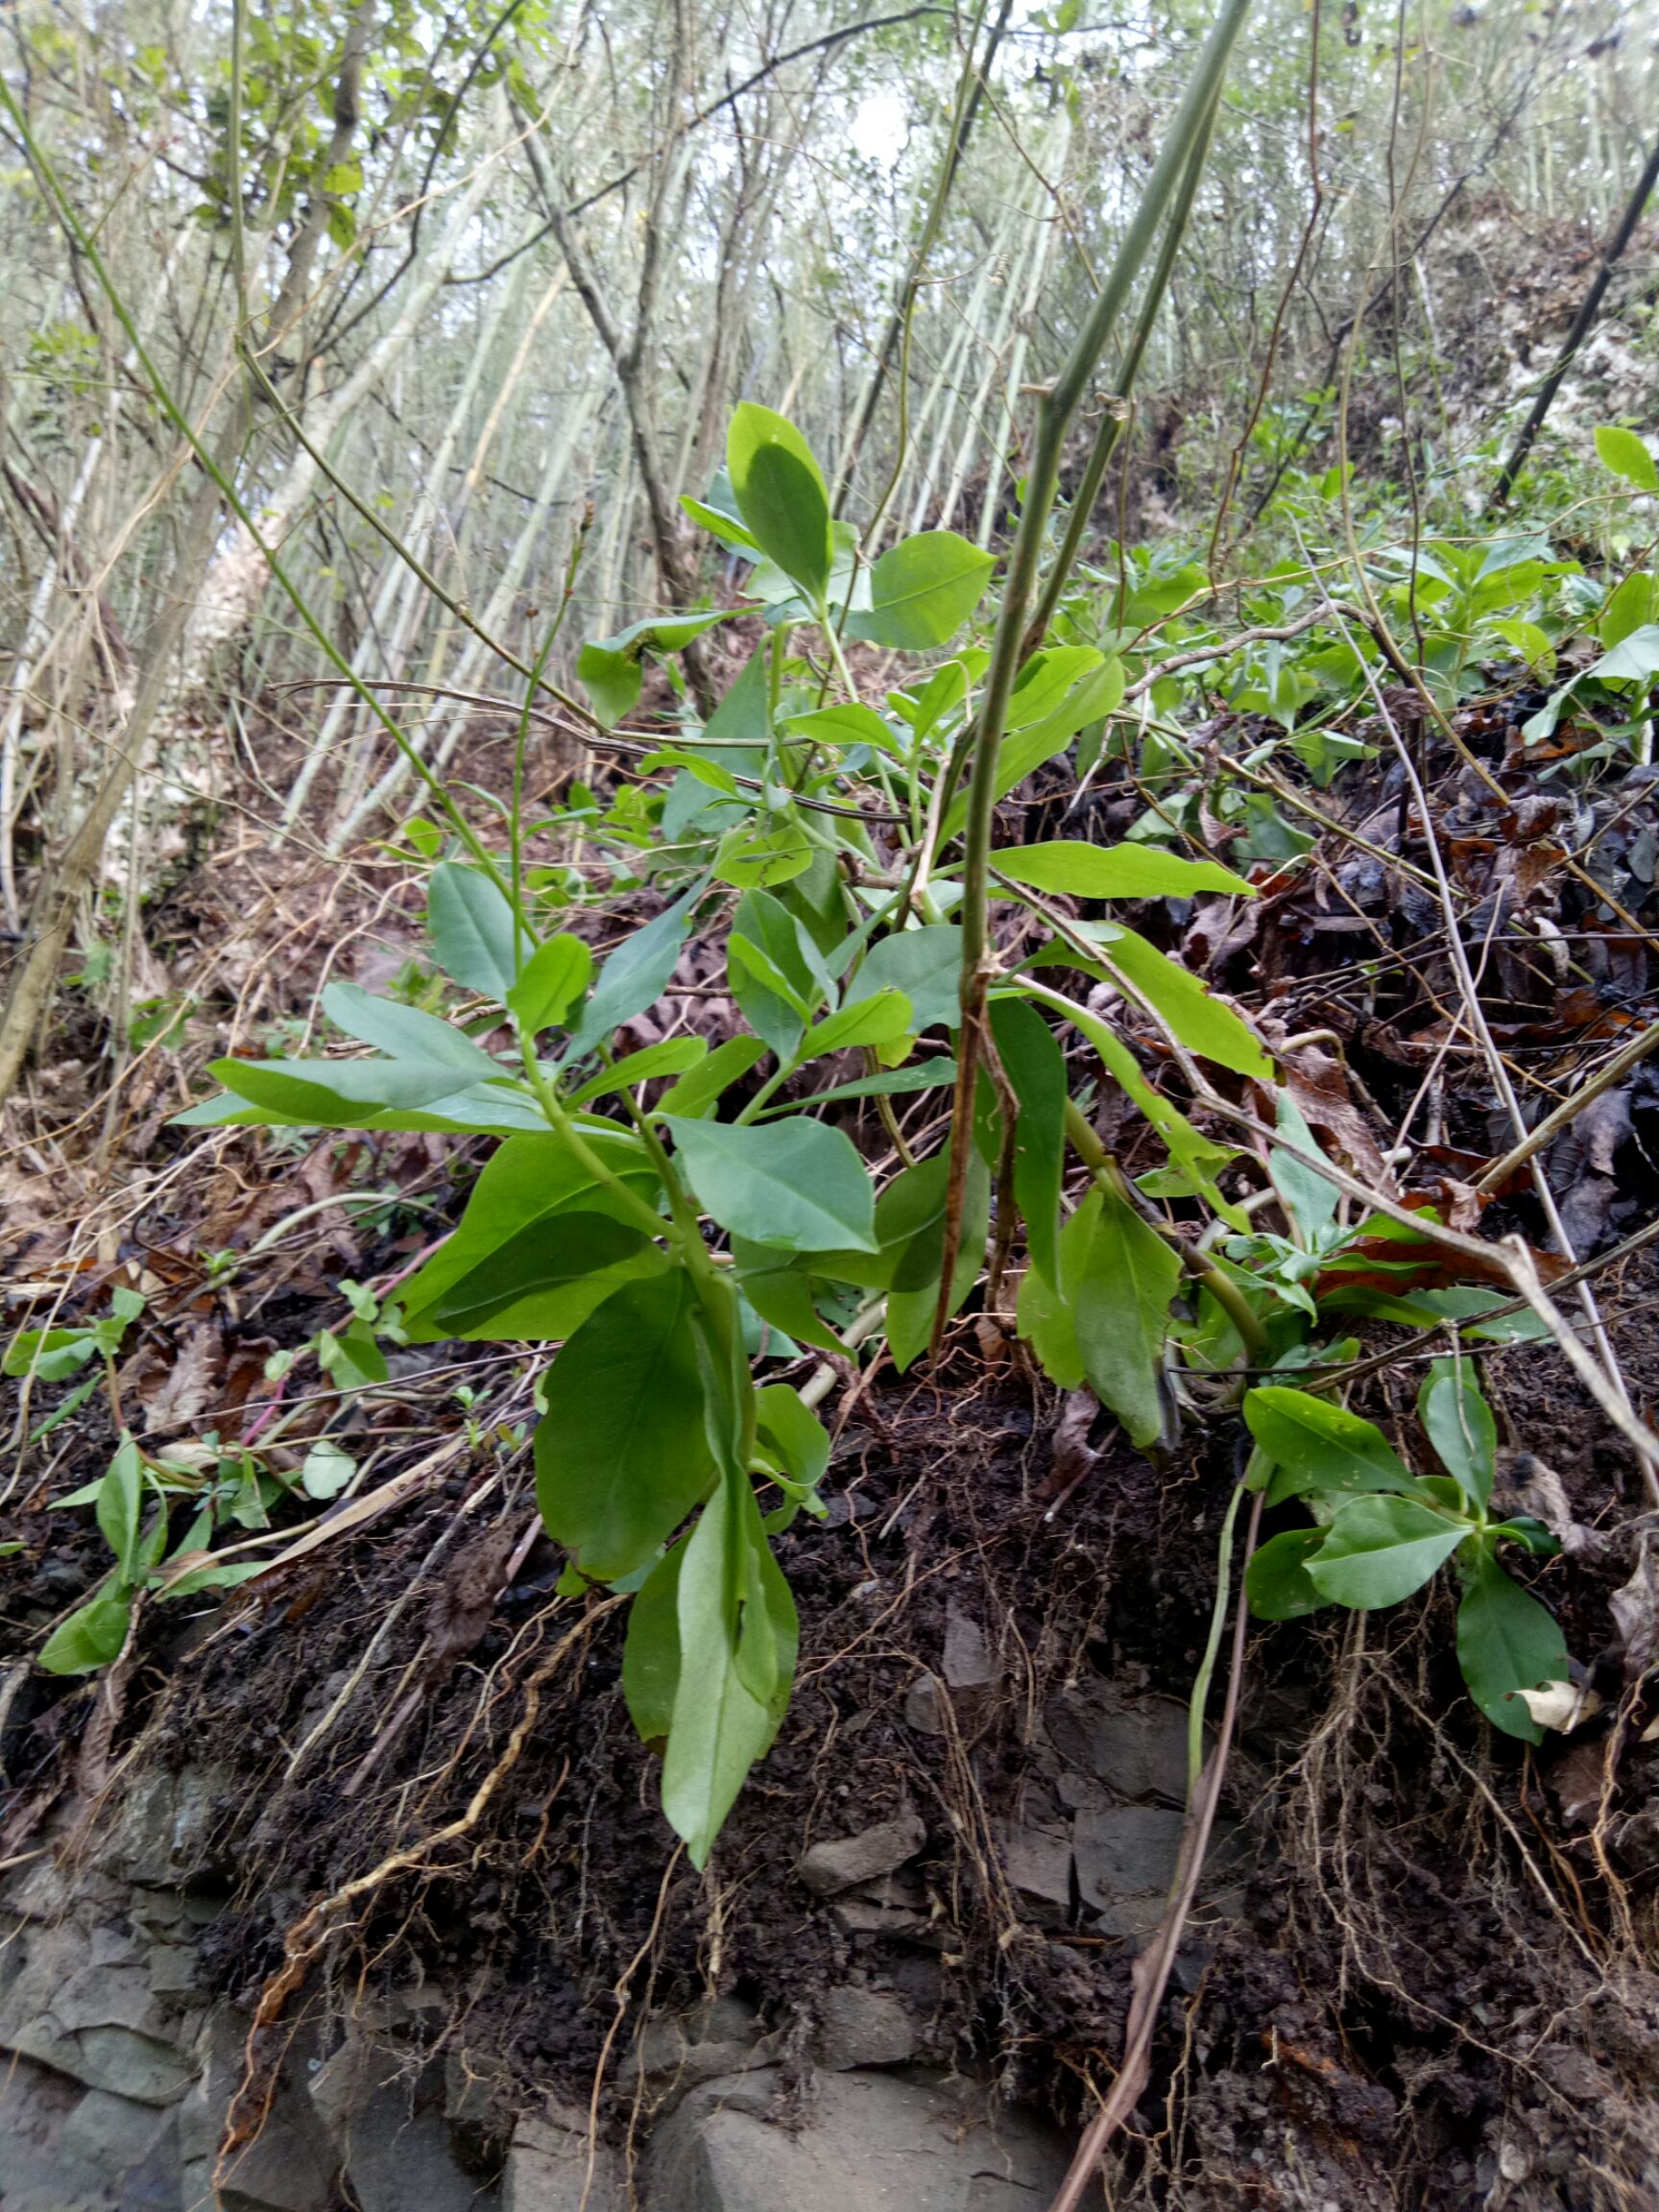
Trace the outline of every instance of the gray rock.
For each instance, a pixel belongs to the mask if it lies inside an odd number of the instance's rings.
[[[172,1772],[159,1768],[143,1769],[131,1787],[100,1848],[105,1871],[143,1886],[162,1889],[216,1869],[212,1837],[218,1802],[231,1785],[221,1768],[201,1765]]]
[[[183,2212],[174,2116],[95,2090],[84,2091],[65,2078],[14,2057],[0,2072],[0,2202],[7,2212]]]
[[[652,2144],[645,2202],[650,2212],[1045,2212],[1067,2165],[1067,2146],[1034,2120],[1003,2110],[991,2127],[940,2088],[892,2074],[825,2075],[804,2128],[795,2134],[767,2119],[756,2100],[763,2076],[706,2084],[688,2098]]]
[[[833,2073],[859,2067],[880,2067],[904,2064],[916,2054],[915,2027],[908,2010],[897,1997],[881,1991],[850,1985],[826,1992],[818,2006],[819,2025],[813,2050],[820,2065]]]
[[[1187,1710],[1174,1700],[1157,1696],[1124,1700],[1105,1691],[1074,1690],[1051,1699],[1045,1715],[1049,1741],[1069,1766],[1102,1782],[1119,1798],[1153,1801],[1177,1808],[1185,1804],[1188,1779]]]
[[[1142,1934],[1155,1926],[1175,1869],[1183,1824],[1181,1814],[1162,1808],[1125,1804],[1079,1812],[1073,1823],[1073,1852],[1079,1889],[1084,1902],[1106,1918],[1107,1932],[1126,1936]]]
[[[147,1954],[145,1971],[150,1990],[156,1995],[183,1996],[197,1994],[198,1955],[192,1947],[171,1944],[156,1944]]]
[[[948,1608],[941,1673],[924,1673],[908,1686],[903,1712],[908,1725],[928,1735],[943,1733],[940,1699],[948,1694],[958,1728],[974,1729],[983,1721],[992,1706],[997,1679],[996,1664],[985,1633],[979,1623],[953,1603]]]
[[[602,2143],[592,2147],[591,2180],[589,2184],[589,2142],[587,2113],[557,2100],[541,2115],[522,2115],[515,2130],[502,2177],[500,2212],[622,2212],[628,2200],[617,2153]]]
[[[805,1855],[798,1865],[802,1880],[818,1895],[830,1897],[890,1873],[916,1855],[926,1840],[926,1828],[916,1813],[907,1810],[890,1820],[848,1838],[815,1843]]]
[[[1069,1916],[1072,1901],[1072,1845],[1069,1832],[1054,1828],[1011,1824],[1001,1830],[998,1838],[1006,1875],[1023,1909],[1044,1924],[1054,1925]]]
[[[458,2165],[445,2113],[444,2069],[440,2063],[421,2064],[377,2037],[352,2036],[309,2079],[310,2103],[333,2146],[360,2212],[492,2212],[497,2201],[495,2191],[483,2188]]]
[[[284,2073],[261,2131],[230,2159],[220,2203],[223,2212],[331,2212],[337,2200],[334,2185],[339,2170],[339,2157],[308,2097]],[[214,2202],[204,2191],[204,2177],[211,2175],[227,2113],[242,2080],[244,2047],[250,2025],[247,2014],[223,2006],[208,2015],[197,2044],[198,2079],[179,2108],[180,2145],[185,2166],[187,2212]],[[310,2052],[301,2038],[290,2048],[289,2069],[305,2069]]]

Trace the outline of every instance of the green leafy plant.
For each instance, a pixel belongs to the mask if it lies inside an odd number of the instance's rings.
[[[1550,1532],[1527,1517],[1492,1520],[1489,1509],[1496,1470],[1497,1431],[1472,1364],[1450,1357],[1432,1361],[1418,1397],[1419,1421],[1444,1473],[1414,1477],[1376,1426],[1311,1393],[1277,1384],[1255,1388],[1244,1400],[1244,1415],[1257,1448],[1252,1478],[1270,1506],[1299,1498],[1315,1513],[1316,1526],[1274,1535],[1254,1553],[1245,1575],[1249,1604],[1259,1619],[1290,1620],[1333,1604],[1365,1612],[1399,1604],[1451,1562],[1460,1582],[1456,1635],[1458,1661],[1472,1698],[1496,1728],[1528,1742],[1542,1742],[1544,1731],[1527,1703],[1527,1694],[1568,1680],[1566,1643],[1551,1612],[1508,1575],[1498,1555],[1505,1545],[1540,1557],[1559,1550]]]

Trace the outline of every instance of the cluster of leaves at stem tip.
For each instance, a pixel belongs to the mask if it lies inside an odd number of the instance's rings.
[[[1121,921],[1077,918],[1052,902],[1252,895],[1244,877],[1169,850],[1180,807],[1160,805],[1117,847],[1071,839],[998,850],[993,895],[1023,922],[993,985],[956,1258],[948,1287],[945,1113],[879,1187],[833,1113],[872,1098],[893,1136],[896,1095],[950,1097],[960,1018],[962,772],[988,651],[960,637],[988,589],[992,558],[948,531],[923,531],[866,563],[800,432],[773,412],[746,404],[733,421],[726,469],[690,511],[742,572],[740,606],[646,623],[584,648],[578,667],[600,718],[613,725],[637,703],[649,656],[679,691],[674,726],[607,808],[580,784],[546,824],[496,801],[499,837],[418,817],[406,830],[426,875],[432,977],[396,998],[333,982],[322,1010],[370,1055],[218,1062],[224,1093],[180,1117],[187,1125],[444,1131],[497,1139],[458,1226],[383,1314],[355,1317],[358,1379],[372,1385],[375,1330],[417,1344],[456,1338],[558,1347],[539,1378],[534,1456],[544,1526],[569,1557],[564,1588],[630,1594],[623,1689],[639,1736],[661,1750],[662,1809],[700,1864],[787,1708],[799,1631],[773,1542],[802,1511],[817,1516],[830,1442],[805,1393],[774,1376],[783,1361],[882,1345],[902,1372],[1023,1235],[1017,1328],[1053,1382],[1089,1386],[1140,1448],[1169,1440],[1181,1406],[1237,1404],[1238,1364],[1294,1373],[1354,1348],[1314,1342],[1355,1312],[1502,1340],[1525,1326],[1495,1316],[1490,1287],[1415,1288],[1409,1233],[1382,1218],[1345,1219],[1310,1132],[1252,1027],[1188,971]],[[1259,1614],[1393,1603],[1453,1557],[1465,1579],[1458,1644],[1474,1696],[1502,1729],[1531,1731],[1522,1691],[1566,1671],[1551,1617],[1495,1564],[1499,1545],[1547,1546],[1525,1522],[1487,1522],[1492,1427],[1466,1352],[1425,1385],[1424,1421],[1448,1476],[1412,1478],[1370,1426],[1292,1386],[1257,1388],[1245,1404],[1270,1500],[1308,1499],[1319,1526],[1268,1542],[1250,1572]],[[1155,555],[1081,580],[1013,686],[995,781],[1000,794],[1075,744],[1083,767],[1119,741],[1126,657],[1190,609],[1203,574]],[[1276,1094],[1281,1143],[1269,1162],[1286,1231],[1266,1234],[1217,1181],[1235,1155],[1156,1087],[1101,1005],[1134,1007],[1174,1049]],[[96,1502],[118,1569],[48,1665],[93,1666],[118,1649],[135,1592],[193,1584],[161,1565],[169,1477],[126,1441]],[[690,931],[724,942],[725,986],[744,1026],[718,1045],[683,1033],[627,1050],[617,1034],[663,999]],[[762,616],[765,635],[707,722],[696,713],[673,656],[736,613]],[[565,918],[646,882],[666,898],[659,912],[600,960]],[[1096,1138],[1088,1109],[1109,1088],[1151,1126],[1162,1164],[1129,1177]],[[860,700],[845,662],[849,637],[921,659],[877,708]],[[200,1476],[199,1524],[257,1502],[269,1474],[231,1459]],[[530,840],[548,826],[587,843],[588,869],[530,862]],[[819,1063],[857,1050],[863,1072],[811,1088]],[[1229,679],[1242,696],[1262,680],[1258,656],[1241,652]],[[1096,986],[1086,1005],[1046,978],[1055,970]],[[1357,676],[1339,658],[1314,679],[1351,693]],[[210,1533],[194,1525],[174,1558],[206,1552]]]

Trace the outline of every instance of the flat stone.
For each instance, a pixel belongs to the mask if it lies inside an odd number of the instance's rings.
[[[62,2077],[14,2057],[0,2072],[0,2202],[7,2212],[183,2212],[174,2116],[97,2090],[84,2091]]]
[[[1045,1718],[1049,1741],[1069,1766],[1102,1782],[1119,1798],[1150,1801],[1173,1807],[1185,1806],[1188,1780],[1187,1710],[1174,1700],[1156,1696],[1130,1700],[1086,1690],[1067,1692],[1049,1701]]]
[[[156,1995],[197,1995],[198,1954],[192,1947],[170,1944],[159,1944],[152,1947],[147,1956],[145,1971],[150,1989]]]
[[[941,1671],[919,1675],[907,1688],[903,1711],[907,1724],[925,1734],[944,1733],[940,1700],[948,1695],[958,1728],[971,1729],[980,1724],[988,1713],[995,1695],[998,1669],[983,1628],[972,1616],[953,1603],[948,1608]]]
[[[1125,1804],[1080,1811],[1074,1819],[1072,1844],[1079,1887],[1084,1902],[1097,1911],[1108,1910],[1124,1895],[1164,1895],[1173,1878],[1183,1827],[1183,1815],[1169,1809]]]
[[[292,2068],[305,2068],[308,2049],[302,2036],[293,2047],[263,2129],[229,2162],[220,2204],[223,2212],[332,2212],[339,2200],[334,2185],[339,2170],[339,2157],[308,2097],[288,2078]],[[180,2140],[187,2179],[194,2169],[211,2172],[228,2110],[242,2081],[244,2047],[250,2024],[247,2014],[228,2006],[209,2013],[198,2043],[198,2078],[180,2108]],[[213,2200],[187,2196],[188,2212],[204,2212]]]
[[[516,2127],[502,2176],[500,2212],[623,2212],[628,2201],[619,2158],[608,2145],[593,2146],[589,2183],[589,2143],[587,2113],[556,2102],[542,2114],[522,2116]]]
[[[1072,1846],[1070,1833],[1064,1829],[1010,1824],[999,1831],[998,1839],[1007,1879],[1026,1910],[1049,1924],[1068,1916],[1072,1905]]]
[[[880,1991],[851,1985],[827,1991],[818,2004],[818,2031],[813,2047],[819,2064],[833,2073],[858,2067],[879,2067],[904,2064],[914,2056],[916,2047],[915,2026],[906,2008],[896,1996]]]
[[[805,2125],[797,2134],[768,2120],[752,2101],[759,2077],[703,2085],[652,2142],[645,2203],[649,2212],[1045,2212],[1067,2167],[1065,2141],[1027,2116],[1001,2110],[993,2126],[939,2087],[890,2073],[848,2073],[822,2076]],[[734,2095],[748,2084],[750,2099]]]
[[[132,1883],[163,1889],[215,1868],[212,1836],[219,1801],[231,1786],[223,1769],[209,1766],[193,1766],[172,1772],[160,1767],[142,1770],[128,1791],[101,1845],[104,1868]]]
[[[890,1820],[843,1839],[817,1842],[802,1858],[798,1870],[804,1883],[819,1896],[831,1896],[892,1872],[917,1854],[926,1840],[926,1827],[915,1812],[907,1810]]]

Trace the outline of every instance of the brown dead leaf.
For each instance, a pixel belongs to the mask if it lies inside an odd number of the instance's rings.
[[[152,1436],[194,1427],[214,1401],[225,1365],[225,1347],[218,1328],[211,1323],[198,1323],[176,1339],[176,1355],[171,1365],[144,1379],[136,1393],[144,1408],[144,1431]]]

